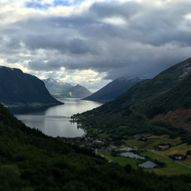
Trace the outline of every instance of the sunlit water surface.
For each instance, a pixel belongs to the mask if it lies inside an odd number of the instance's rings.
[[[70,117],[75,114],[84,112],[95,108],[100,106],[102,104],[101,103],[90,101],[75,99],[60,99],[60,101],[64,102],[64,105],[54,106],[39,112],[33,112],[25,114],[20,114],[16,115],[17,118],[25,123],[29,127],[38,129],[44,133],[45,134],[54,137],[80,137],[84,135],[85,133],[84,129],[78,128],[78,127],[76,123],[71,123],[70,121]]]

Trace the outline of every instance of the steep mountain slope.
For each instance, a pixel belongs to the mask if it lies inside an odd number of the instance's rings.
[[[78,84],[78,85],[75,86],[69,89],[68,94],[67,98],[68,97],[79,98],[83,98],[89,96],[91,93],[88,89]]]
[[[188,59],[162,72],[154,78],[150,80],[146,80],[139,83],[133,87],[125,94],[121,96],[118,100],[114,101],[114,104],[117,103],[119,108],[124,106],[124,104],[127,108],[129,105],[133,105],[133,106],[143,110],[147,108],[148,103],[149,103],[153,100],[161,96],[170,90],[175,87],[191,74],[191,59]]]
[[[51,94],[52,95],[56,97],[74,98],[83,98],[90,95],[91,93],[88,89],[80,85],[78,85],[74,86],[68,83],[63,83],[51,78],[49,78],[45,80],[44,81],[47,88]]]
[[[0,67],[0,102],[1,102],[8,105],[25,104],[42,104],[46,105],[59,104],[59,102],[50,95],[43,82],[36,77],[22,72],[21,70],[4,67]]]
[[[113,100],[124,93],[130,88],[138,82],[141,80],[137,78],[133,79],[128,79],[124,77],[121,77],[111,82],[93,94],[86,98],[84,99],[89,100],[104,102],[107,102]]]
[[[156,122],[168,125],[175,127],[179,127],[186,128],[191,130],[191,75],[189,75],[174,88],[173,88],[169,91],[163,95],[151,102],[147,109],[147,113],[149,117],[153,118],[154,117],[153,121]]]
[[[112,102],[110,102],[97,109],[86,113],[80,116],[78,116],[82,123],[93,128],[99,128],[107,132],[113,136],[113,134],[119,137],[122,136],[126,136],[127,134],[131,134],[154,131],[162,130],[167,131],[161,127],[156,126],[151,123],[151,119],[157,115],[161,113],[165,113],[172,110],[181,109],[190,109],[191,103],[190,94],[191,88],[190,84],[191,76],[191,59],[188,59],[166,70],[158,75],[154,78],[150,80],[145,80],[139,83],[131,88],[124,94],[120,97]],[[169,133],[176,133],[173,129]]]
[[[120,191],[124,190],[135,191],[156,190],[154,191],[166,190],[183,191],[187,191],[191,189],[189,177],[173,177],[171,178],[158,176],[153,174],[144,173],[143,171],[133,170],[128,167],[124,168],[112,163],[108,163],[103,159],[94,155],[91,151],[85,150],[71,145],[65,144],[62,140],[48,137],[36,130],[28,128],[23,124],[10,115],[10,113],[0,105],[0,190],[14,191],[27,190],[41,191],[45,190],[54,191],[98,191],[102,190],[109,191]]]
[[[51,95],[56,96],[54,97],[58,97],[64,94],[64,93],[69,91],[69,89],[73,87],[71,84],[67,83],[63,83],[56,80],[52,78],[47,78],[49,79],[44,80],[44,82]]]

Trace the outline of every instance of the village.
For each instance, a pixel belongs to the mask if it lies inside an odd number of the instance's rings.
[[[155,172],[161,174],[166,173],[166,171],[172,173],[176,172],[176,167],[180,173],[187,173],[191,173],[191,146],[186,144],[182,143],[180,139],[172,139],[165,135],[161,136],[156,136],[148,134],[138,134],[133,136],[119,144],[118,142],[105,140],[93,137],[94,136],[86,136],[79,138],[64,139],[65,142],[70,144],[77,145],[83,148],[87,149],[93,153],[104,158],[110,162],[114,162],[119,164],[123,166],[129,165],[133,168],[139,169],[143,169],[147,171]],[[177,149],[180,148],[184,147],[184,149]]]

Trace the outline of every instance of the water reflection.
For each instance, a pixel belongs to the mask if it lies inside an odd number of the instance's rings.
[[[70,118],[73,114],[80,113],[90,110],[97,107],[101,105],[101,103],[90,101],[75,99],[61,99],[59,100],[63,102],[66,104],[62,105],[55,106],[42,110],[44,111],[33,112],[26,114],[17,114],[16,117],[22,121],[28,126],[32,128],[36,128],[38,129],[47,135],[54,137],[79,137],[84,135],[84,130],[80,128],[78,128],[76,123],[72,123],[70,122]]]

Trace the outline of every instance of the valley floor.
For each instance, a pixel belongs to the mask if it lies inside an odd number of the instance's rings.
[[[176,175],[191,174],[191,145],[181,142],[180,138],[177,138],[173,139],[167,136],[168,135],[160,136],[156,136],[150,135],[150,136],[143,138],[143,137],[139,139],[134,137],[124,142],[126,143],[120,147],[134,148],[132,149],[136,151],[136,152],[145,157],[145,161],[153,161],[159,164],[163,165],[152,169],[144,169],[147,171],[162,175]],[[104,150],[100,150],[101,155],[105,157],[109,160],[111,160],[116,162],[122,165],[126,165],[128,164],[135,168],[137,168],[140,163],[142,163],[142,161],[135,159],[130,159],[125,157],[113,156],[112,157],[112,152],[109,152]],[[158,148],[161,145],[166,145],[170,145],[170,147],[163,150]],[[174,158],[176,157],[181,157],[179,158]]]
[[[153,172],[159,175],[167,175],[167,176],[191,174],[191,145],[182,142],[180,138],[171,138],[167,135],[163,135],[159,136],[144,134],[146,135],[136,135],[133,137],[131,137],[127,140],[123,140],[121,144],[118,145],[113,142],[105,141],[102,139],[96,139],[92,137],[88,137],[80,139],[74,139],[70,141],[74,144],[78,143],[77,144],[90,149],[94,151],[98,155],[106,159],[110,162],[114,162],[120,164],[118,165],[125,166],[130,165],[132,168],[137,169],[142,167],[139,166],[145,162],[153,162],[158,166],[151,168],[143,168],[146,172]],[[136,158],[132,158],[131,154],[135,155],[134,154],[144,158],[145,159]],[[125,153],[127,156],[121,156]],[[161,146],[164,149],[160,149],[160,145]],[[167,146],[169,148],[164,148],[163,147]],[[130,154],[130,158],[128,155]]]

